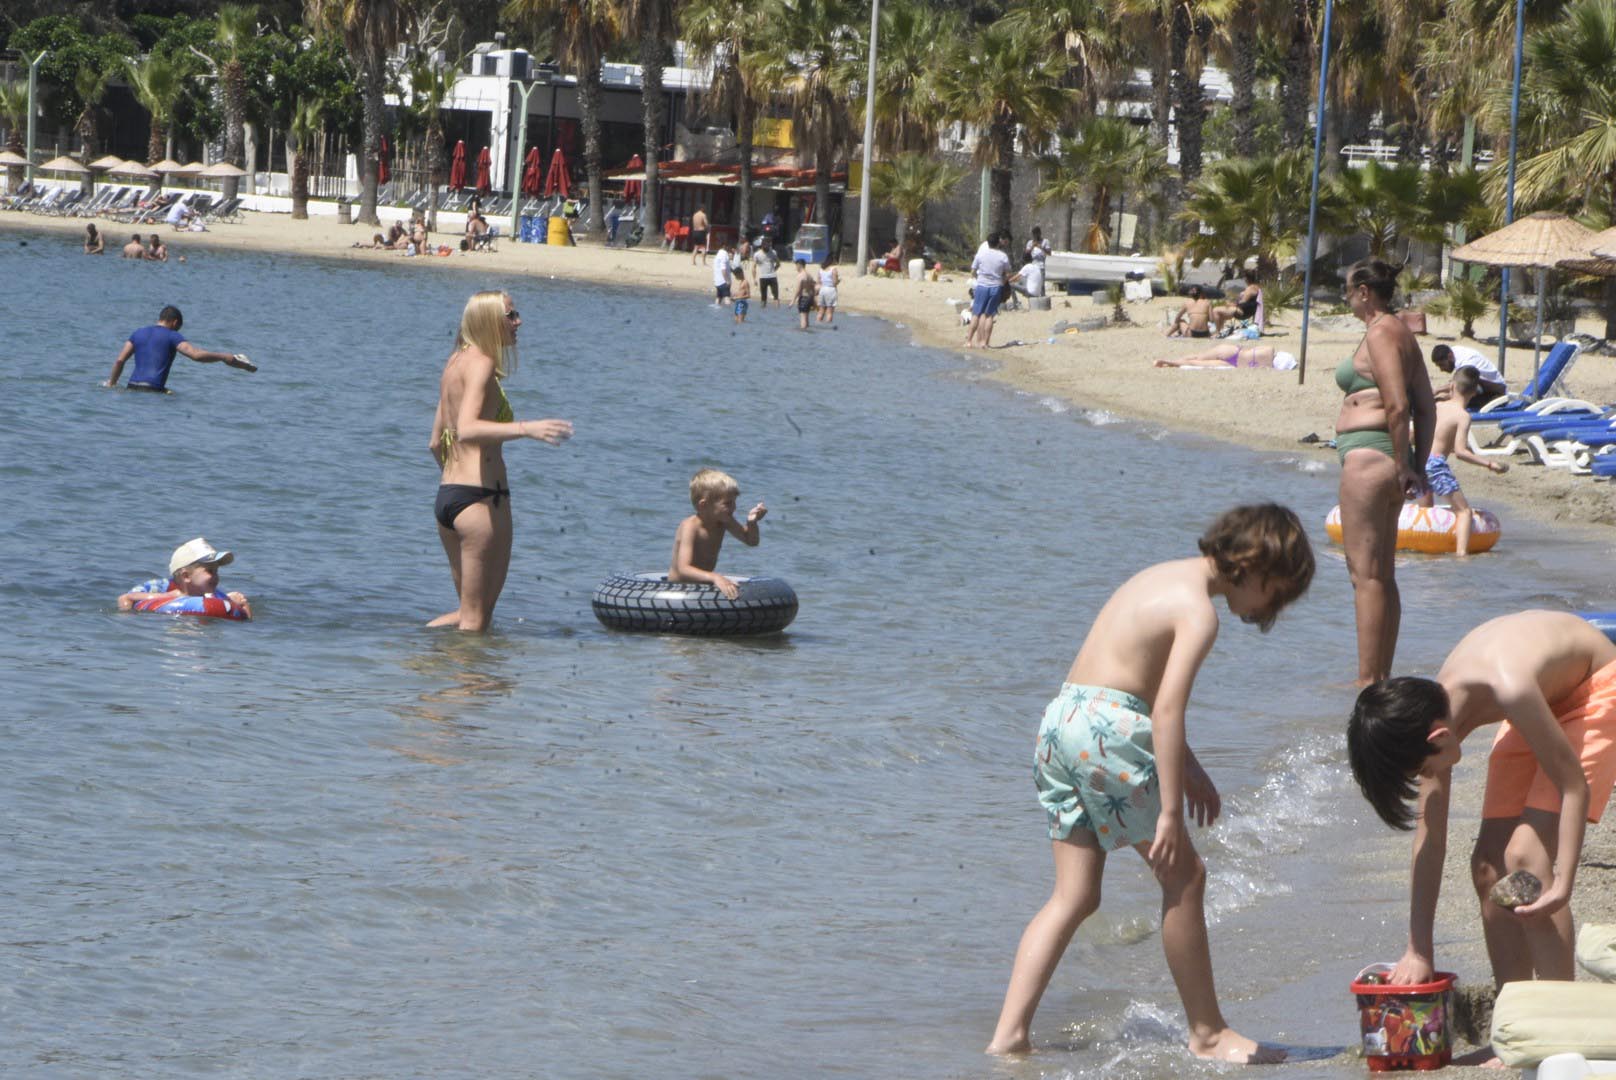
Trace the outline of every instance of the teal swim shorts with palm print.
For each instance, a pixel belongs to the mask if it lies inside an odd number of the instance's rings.
[[[1050,839],[1067,839],[1074,829],[1087,830],[1105,851],[1154,839],[1160,812],[1160,797],[1148,707],[1133,695],[1101,687],[1066,683],[1046,708],[1040,728],[1035,758],[1035,779],[1041,805],[1046,809]]]

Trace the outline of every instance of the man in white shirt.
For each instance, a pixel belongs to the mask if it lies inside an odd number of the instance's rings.
[[[1044,295],[1044,267],[1042,262],[1029,258],[1011,281],[1011,285],[1014,290],[1030,298]]]
[[[721,306],[727,302],[730,296],[731,257],[727,247],[720,242],[714,250],[712,263],[713,281],[716,295],[715,306]]]
[[[977,253],[971,266],[974,282],[972,301],[972,318],[964,347],[988,348],[997,311],[1004,295],[1006,283],[1011,271],[1010,257],[1003,251],[1004,238],[995,231]]]
[[[1476,349],[1461,345],[1436,344],[1431,351],[1431,360],[1438,369],[1450,375],[1458,368],[1468,367],[1476,370],[1481,390],[1471,402],[1472,410],[1508,393],[1504,378],[1495,365]]]
[[[165,222],[170,225],[176,230],[185,230],[193,213],[181,198],[176,200],[165,215]]]

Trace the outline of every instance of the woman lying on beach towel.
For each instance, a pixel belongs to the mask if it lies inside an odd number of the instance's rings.
[[[1224,342],[1212,346],[1205,351],[1174,359],[1159,359],[1154,362],[1155,367],[1200,368],[1268,368],[1280,370],[1291,370],[1297,368],[1297,358],[1289,352],[1279,351],[1268,345],[1237,345],[1232,342]]]

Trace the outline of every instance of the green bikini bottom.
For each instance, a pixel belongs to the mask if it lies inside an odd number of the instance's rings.
[[[1339,459],[1343,464],[1349,451],[1357,449],[1372,449],[1378,451],[1395,460],[1395,447],[1388,431],[1384,429],[1364,429],[1338,433],[1335,440]]]

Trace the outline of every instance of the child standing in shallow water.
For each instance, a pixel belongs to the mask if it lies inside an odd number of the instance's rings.
[[[1205,868],[1189,839],[1184,809],[1198,824],[1211,825],[1221,810],[1220,796],[1185,741],[1184,714],[1194,677],[1217,636],[1218,620],[1212,599],[1222,595],[1232,613],[1267,630],[1282,609],[1306,592],[1315,564],[1304,529],[1291,510],[1273,504],[1235,508],[1221,516],[1199,540],[1200,556],[1151,566],[1126,581],[1101,608],[1059,692],[1045,710],[1036,746],[1034,776],[1048,818],[1055,865],[1054,893],[1023,933],[990,1053],[1027,1053],[1031,1020],[1047,984],[1078,926],[1097,909],[1107,852],[1130,845],[1145,858],[1162,887],[1162,946],[1189,1019],[1189,1049],[1199,1057],[1237,1063],[1273,1063],[1285,1054],[1239,1034],[1227,1025],[1217,1002],[1204,917]]]
[[[1458,368],[1452,377],[1450,397],[1437,402],[1435,432],[1425,469],[1427,488],[1418,501],[1421,506],[1432,507],[1436,497],[1447,498],[1455,515],[1456,552],[1459,557],[1467,557],[1473,522],[1473,511],[1452,471],[1450,459],[1462,460],[1500,474],[1508,471],[1509,464],[1480,457],[1467,449],[1471,421],[1468,409],[1481,390],[1479,377],[1475,368]]]

